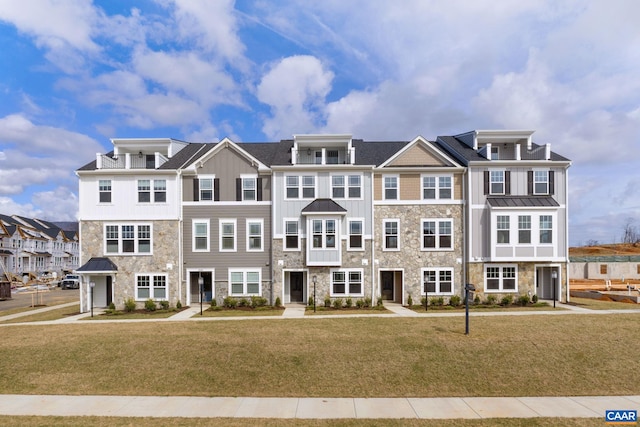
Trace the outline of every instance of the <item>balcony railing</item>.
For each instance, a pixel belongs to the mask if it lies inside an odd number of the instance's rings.
[[[127,153],[116,158],[114,158],[98,153],[96,168],[99,169],[156,169],[168,161],[169,159],[161,153],[155,153],[152,155],[143,155],[141,158],[139,155]]]

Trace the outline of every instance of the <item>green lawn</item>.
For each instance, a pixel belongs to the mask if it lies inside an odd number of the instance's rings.
[[[640,370],[629,368],[636,365],[640,351],[637,314],[614,315],[471,317],[471,336],[464,336],[464,318],[343,318],[263,320],[241,320],[226,322],[83,323],[45,326],[8,326],[1,328],[3,339],[0,349],[0,389],[2,393],[233,396],[340,397],[543,396],[570,395],[640,395]]]
[[[571,304],[576,306],[594,310],[622,310],[633,309],[640,310],[640,304],[633,303],[629,303],[610,301],[602,301],[590,298],[571,297],[570,302]]]
[[[0,316],[0,323],[15,323],[32,322],[43,321],[56,320],[76,314],[79,314],[80,307],[78,303],[78,305],[54,309],[40,313],[26,314],[23,316],[8,320],[4,320]]]

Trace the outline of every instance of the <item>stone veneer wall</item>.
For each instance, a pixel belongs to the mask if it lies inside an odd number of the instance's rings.
[[[317,304],[322,306],[325,296],[330,294],[331,277],[329,273],[333,270],[343,268],[355,268],[362,269],[362,276],[364,297],[351,297],[354,301],[361,298],[372,297],[371,292],[372,281],[371,270],[371,240],[365,240],[365,251],[347,251],[347,241],[342,239],[342,261],[341,266],[306,266],[306,238],[301,238],[300,243],[302,250],[298,251],[283,251],[283,239],[272,239],[273,263],[273,285],[274,299],[279,296],[284,301],[282,297],[284,289],[283,276],[283,271],[291,269],[304,269],[308,272],[307,279],[309,284],[305,304],[312,293],[312,286],[311,279],[312,275],[317,275],[316,292]],[[363,259],[367,260],[367,265],[363,265]],[[280,266],[279,260],[283,260]]]
[[[156,274],[161,273],[167,275],[167,299],[173,307],[179,299],[185,305],[184,295],[186,291],[183,289],[183,295],[179,295],[180,277],[179,253],[180,249],[179,240],[179,223],[175,221],[151,221],[153,231],[152,242],[153,255],[135,255],[125,256],[105,254],[103,250],[104,240],[104,221],[82,221],[81,225],[82,235],[82,263],[86,262],[92,257],[101,257],[106,256],[119,267],[113,284],[114,303],[118,309],[123,308],[125,300],[131,297],[135,299],[135,274],[140,273]],[[122,221],[121,223],[137,224],[141,221]],[[138,307],[142,308],[145,301],[137,301]],[[172,268],[168,269],[166,264],[172,264]]]
[[[422,286],[422,268],[453,268],[454,294],[462,296],[464,283],[462,257],[463,244],[462,221],[462,205],[377,205],[375,209],[375,245],[377,284],[376,294],[380,296],[379,270],[403,270],[404,291],[402,297],[402,303],[406,305],[409,293],[416,305],[423,295]],[[430,219],[453,219],[453,251],[421,251],[422,231],[421,218]],[[400,251],[384,251],[384,219],[399,219],[399,233]]]
[[[524,295],[531,291],[531,296],[536,295],[535,276],[535,272],[536,266],[545,266],[540,263],[518,262],[520,263],[495,263],[500,265],[509,264],[517,264],[518,289],[517,292],[511,292],[499,293],[491,292],[490,294],[497,296],[498,300],[507,295],[520,295]],[[480,296],[481,300],[485,300],[487,295],[484,291],[484,263],[469,263],[468,270],[469,283],[474,284],[476,288],[475,294]],[[567,302],[567,264],[561,264],[561,271],[562,281],[558,301]]]

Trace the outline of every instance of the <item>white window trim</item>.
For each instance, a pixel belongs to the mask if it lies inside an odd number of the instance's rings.
[[[318,193],[317,188],[318,182],[318,178],[316,173],[303,173],[298,175],[294,174],[290,174],[284,175],[284,200],[310,200],[315,199]],[[287,177],[298,177],[298,183],[297,187],[298,191],[298,197],[294,198],[288,197],[287,192],[287,188],[294,188],[287,186]],[[311,188],[311,187],[303,185],[303,177],[313,177],[314,183],[313,187],[314,191],[314,197],[304,197],[303,192],[304,188]]]
[[[383,251],[400,251],[401,249],[400,234],[401,236],[400,220],[396,218],[389,218],[383,219],[382,226],[382,243]],[[387,235],[386,234],[386,223],[397,222],[397,248],[387,248],[386,239]]]
[[[228,268],[228,295],[232,297],[241,297],[258,296],[262,296],[262,269],[258,268],[250,268],[246,269],[236,268]],[[231,277],[232,273],[242,273],[243,277],[243,290],[242,294],[232,293],[232,282]],[[258,293],[247,293],[247,273],[258,273],[258,282],[259,288]]]
[[[484,291],[486,293],[518,293],[518,268],[517,264],[485,264],[483,269]],[[500,268],[499,289],[487,289],[487,283],[488,278],[487,276],[487,268]],[[503,269],[506,267],[515,269],[515,289],[511,290],[505,290],[503,282],[504,279],[503,274]]]
[[[242,201],[257,201],[258,191],[258,175],[256,174],[242,174],[240,175],[241,183],[241,197]],[[252,199],[245,199],[244,195],[245,189],[245,184],[244,180],[246,179],[253,179],[254,185],[254,198]]]
[[[347,240],[347,250],[349,251],[360,252],[365,251],[365,222],[364,218],[349,218],[347,221],[347,234],[346,232]],[[358,221],[362,223],[362,230],[361,237],[362,247],[351,247],[351,239],[350,241],[351,233],[351,222],[358,222]]]
[[[210,252],[210,233],[211,229],[210,224],[210,220],[206,218],[200,219],[192,219],[192,252]],[[196,249],[196,225],[201,223],[206,224],[206,238],[207,240],[206,249]]]
[[[497,211],[491,215],[491,244],[492,250],[496,247],[511,247],[516,248],[539,247],[554,247],[557,241],[558,217],[556,211],[544,211],[539,210],[535,211]],[[530,216],[531,222],[530,233],[531,239],[530,243],[519,243],[519,216]],[[542,243],[540,240],[540,216],[551,216],[552,222],[551,233],[552,243]],[[505,216],[509,217],[509,243],[498,243],[497,231],[498,233],[497,222],[499,216]]]
[[[503,214],[497,214],[495,217],[495,231],[494,236],[495,240],[494,241],[495,245],[500,246],[515,246],[513,232],[513,215],[505,213]],[[498,228],[498,217],[508,217],[508,228],[506,229]],[[509,241],[501,243],[498,238],[498,233],[506,230],[508,233]],[[515,219],[517,220],[517,216]]]
[[[430,296],[433,295],[437,295],[450,296],[455,294],[455,280],[454,269],[449,267],[436,267],[434,268],[421,268],[421,272],[420,276],[421,280],[421,295],[425,295],[425,291],[424,274],[427,271],[434,271],[436,274],[436,286],[437,292],[427,294]],[[451,292],[440,292],[440,271],[449,271],[451,274]]]
[[[340,230],[341,222],[340,218],[330,217],[311,217],[307,222],[307,238],[310,251],[336,251],[341,249],[341,245]],[[313,221],[321,221],[322,225],[322,231],[321,233],[322,237],[322,247],[313,247],[313,240],[314,234],[313,225]],[[326,225],[328,221],[334,221],[334,247],[327,247],[327,229]]]
[[[330,193],[332,199],[347,200],[363,200],[363,178],[362,174],[356,173],[344,173],[346,174],[339,173],[330,175]],[[358,176],[360,180],[360,185],[357,187],[360,188],[360,197],[349,197],[349,189],[351,188],[349,184],[349,176]],[[333,197],[333,191],[334,189],[333,178],[337,176],[341,176],[344,180],[344,186],[343,184],[344,192],[344,197]]]
[[[98,204],[101,205],[108,205],[113,204],[113,180],[109,179],[98,179]],[[110,201],[108,202],[102,202],[100,201],[100,197],[102,193],[108,193],[109,195]],[[109,188],[109,190],[101,190],[101,186],[100,184],[101,180],[103,182],[108,182]]]
[[[534,168],[533,171],[533,178],[532,176],[533,184],[532,182],[533,188],[533,194],[536,195],[549,195],[550,193],[549,188],[550,190],[550,170],[548,169],[540,169]],[[546,191],[544,192],[537,192],[536,189],[536,172],[544,172],[546,176],[545,185],[546,183]]]
[[[246,252],[264,252],[264,219],[260,218],[254,218],[252,219],[246,219]],[[260,249],[250,249],[250,224],[259,222],[260,226]]]
[[[421,218],[420,224],[421,248],[422,251],[453,251],[455,246],[454,235],[454,218]],[[436,222],[436,227],[435,240],[436,246],[433,248],[424,246],[424,236],[423,231],[425,222]],[[451,234],[450,233],[451,240],[451,247],[447,247],[443,248],[440,247],[440,222],[450,222]]]
[[[234,219],[228,218],[220,218],[219,221],[219,252],[237,252],[237,236],[238,232],[237,227],[237,219],[233,218]],[[223,249],[223,225],[228,223],[232,223],[234,227],[234,234],[233,236],[234,240],[234,244],[233,249]]]
[[[399,174],[383,174],[382,177],[381,181],[382,189],[382,199],[385,200],[400,200],[400,179]],[[385,178],[395,178],[396,180],[396,195],[397,197],[393,199],[387,199],[386,195],[385,186]]]
[[[154,240],[153,237],[153,223],[123,222],[121,223],[103,223],[103,250],[104,256],[149,256],[153,255]],[[134,252],[123,252],[122,243],[123,239],[122,230],[122,226],[134,226]],[[150,238],[150,252],[139,252],[139,244],[138,227],[140,226],[149,226]],[[107,226],[118,226],[118,252],[107,252],[107,240],[112,240],[107,238]]]
[[[355,297],[363,297],[364,295],[365,280],[364,273],[364,269],[360,268],[337,268],[333,269],[330,269],[330,297],[338,297],[342,298]],[[337,294],[333,292],[334,279],[333,278],[334,272],[345,272],[345,294]],[[359,272],[361,280],[360,285],[361,293],[350,293],[349,290],[350,285],[349,278],[349,272]]]
[[[157,204],[166,204],[168,199],[168,193],[167,178],[158,179],[154,179],[145,177],[143,178],[137,178],[135,182],[136,182],[136,203],[140,205]],[[139,181],[149,181],[149,202],[139,202],[139,196],[140,192],[139,185]],[[155,183],[158,181],[165,181],[165,187],[164,191],[165,195],[165,201],[155,201]]]
[[[454,200],[454,178],[453,174],[421,174],[420,180],[421,186],[421,200]],[[429,199],[424,197],[424,192],[425,188],[424,183],[424,178],[435,178],[435,199]],[[451,190],[451,197],[447,198],[440,198],[440,178],[445,177],[449,178],[451,183],[451,187],[447,187]]]
[[[537,242],[539,246],[552,247],[556,239],[555,233],[556,223],[556,216],[550,213],[546,214],[542,213],[537,216]],[[541,216],[551,216],[551,229],[541,229]],[[541,234],[543,230],[550,230],[551,234],[551,242],[541,242]]]
[[[169,300],[169,287],[170,289],[168,274],[164,273],[135,273],[135,287],[134,291],[135,295],[135,301],[145,301],[149,299],[156,301]],[[138,291],[139,290],[138,283],[138,278],[143,276],[149,277],[149,290],[150,296],[147,298],[139,298]],[[164,277],[166,286],[165,289],[165,298],[155,298],[155,294],[154,290],[156,289],[154,286],[154,277]],[[154,297],[151,297],[152,294]]]
[[[301,224],[298,218],[283,218],[283,241],[282,243],[283,251],[288,252],[299,252],[302,250],[301,245]],[[296,222],[298,231],[297,235],[297,239],[298,243],[297,248],[287,248],[286,245],[287,232],[286,227],[286,222]]]
[[[198,202],[210,203],[214,201],[215,201],[215,180],[216,176],[214,175],[199,175],[195,178],[198,179]],[[209,200],[203,200],[202,197],[202,191],[203,191],[200,185],[201,181],[204,180],[208,180],[210,179],[211,181],[211,199]]]
[[[489,195],[505,195],[506,193],[506,171],[503,169],[489,169]],[[502,174],[502,191],[500,192],[493,192],[493,182],[491,178],[491,174],[495,172],[501,172]],[[496,183],[498,182],[497,180]]]

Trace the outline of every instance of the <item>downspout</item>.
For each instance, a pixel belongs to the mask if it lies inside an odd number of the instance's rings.
[[[183,259],[184,255],[183,253],[184,249],[183,240],[183,204],[182,181],[182,169],[179,169],[177,174],[176,181],[178,197],[177,196],[178,204],[178,243],[179,247],[178,254],[178,266],[179,270],[178,277],[178,301],[182,302],[182,286],[184,271]],[[186,306],[186,297],[183,305]]]
[[[371,182],[370,189],[370,196],[371,222],[370,226],[371,232],[371,237],[370,241],[371,247],[371,284],[372,306],[375,306],[377,302],[376,298],[377,298],[375,291],[376,287],[376,271],[375,266],[376,262],[375,255],[375,241],[376,243],[375,235],[376,223],[374,201],[374,194],[375,180],[374,167],[371,168],[370,178]]]
[[[565,251],[565,268],[566,272],[565,276],[566,284],[566,303],[570,302],[570,290],[569,286],[570,282],[569,267],[570,263],[569,254],[569,208],[568,197],[569,185],[568,187],[569,179],[568,175],[570,164],[565,167],[565,194],[564,198],[565,204]]]
[[[466,196],[467,194],[467,190],[464,184],[468,171],[466,167],[463,173],[462,186],[462,233],[463,237],[462,250],[462,275],[463,279],[462,288],[462,296],[464,299],[464,293],[465,285],[469,283],[468,272],[468,264],[466,244],[468,239],[467,228],[467,210],[468,201]]]

